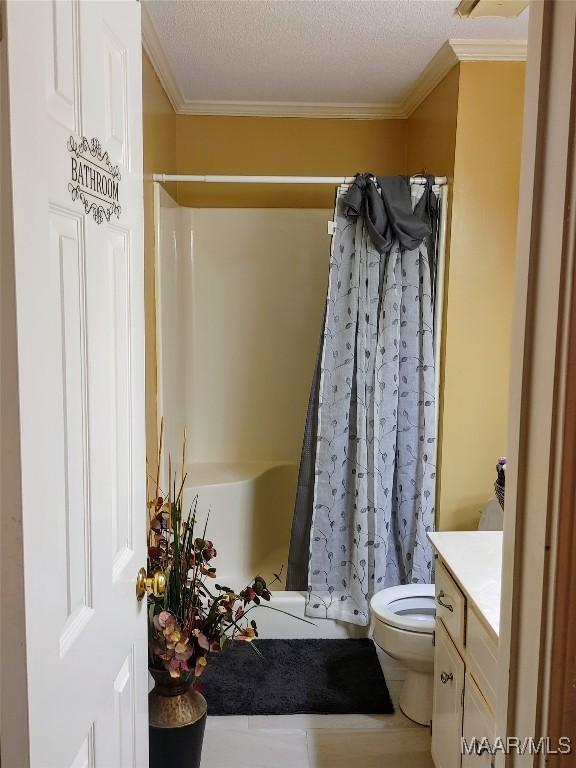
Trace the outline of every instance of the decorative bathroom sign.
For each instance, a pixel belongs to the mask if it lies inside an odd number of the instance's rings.
[[[118,165],[112,165],[107,151],[102,151],[101,142],[96,138],[88,139],[84,137],[77,140],[71,135],[68,140],[67,147],[71,155],[70,181],[68,187],[73,201],[80,200],[84,207],[85,214],[91,215],[96,223],[101,224],[105,219],[108,223],[114,214],[119,220],[122,208],[119,203],[119,189],[121,176]]]

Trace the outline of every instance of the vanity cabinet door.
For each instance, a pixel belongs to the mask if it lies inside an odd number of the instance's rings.
[[[494,743],[495,735],[495,724],[493,716],[479,689],[471,676],[467,672],[465,684],[463,729],[463,745],[462,768],[493,768],[494,760],[489,748]],[[478,751],[467,753],[476,744]]]
[[[485,625],[478,617],[475,610],[468,610],[467,618],[466,643],[467,673],[471,674],[491,709],[495,710],[498,673],[498,643],[489,632]]]
[[[437,565],[435,582],[436,598],[436,619],[441,619],[449,633],[456,647],[463,653],[466,604],[466,599],[441,560]]]
[[[461,768],[462,704],[464,685],[464,663],[441,621],[436,626],[435,643],[434,696],[431,751],[436,768]]]

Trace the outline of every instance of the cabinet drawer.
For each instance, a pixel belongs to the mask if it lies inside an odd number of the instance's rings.
[[[439,623],[436,630],[434,674],[433,711],[431,752],[436,768],[461,768],[462,703],[464,686],[464,663],[443,625]]]
[[[489,751],[482,751],[482,747],[487,744],[492,745],[495,739],[495,722],[492,714],[470,674],[466,673],[464,703],[462,758],[462,768],[493,768],[493,757]],[[468,754],[469,748],[473,745],[475,740],[481,752]]]
[[[462,651],[464,644],[464,633],[466,599],[441,561],[437,564],[435,581],[436,587],[436,616],[441,618],[451,637],[458,649]]]
[[[498,646],[497,642],[477,616],[474,610],[469,610],[467,618],[466,643],[468,670],[474,678],[482,694],[494,712],[496,699],[498,664]]]

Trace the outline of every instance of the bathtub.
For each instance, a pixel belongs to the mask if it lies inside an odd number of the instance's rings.
[[[282,581],[271,584],[272,598],[269,605],[276,610],[260,607],[251,612],[257,623],[259,636],[263,638],[337,638],[366,636],[367,630],[330,619],[315,619],[313,624],[296,619],[304,619],[306,593],[283,590],[287,561],[298,469],[294,464],[266,462],[231,463],[194,463],[187,466],[183,500],[185,511],[197,496],[197,535],[201,536],[207,520],[207,538],[213,541],[218,553],[214,563],[218,573],[215,582],[240,590],[250,583],[256,575],[261,575],[269,584],[277,573],[282,575]],[[290,617],[279,611],[289,612]]]

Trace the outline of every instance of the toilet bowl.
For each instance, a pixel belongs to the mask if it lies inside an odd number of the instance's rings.
[[[433,651],[433,636],[435,625],[435,590],[433,584],[407,584],[384,589],[373,596],[370,604],[373,629],[373,641],[385,652],[402,663],[407,668],[407,674],[400,694],[399,705],[405,715],[419,724],[430,725],[432,716],[433,682],[434,656]]]

